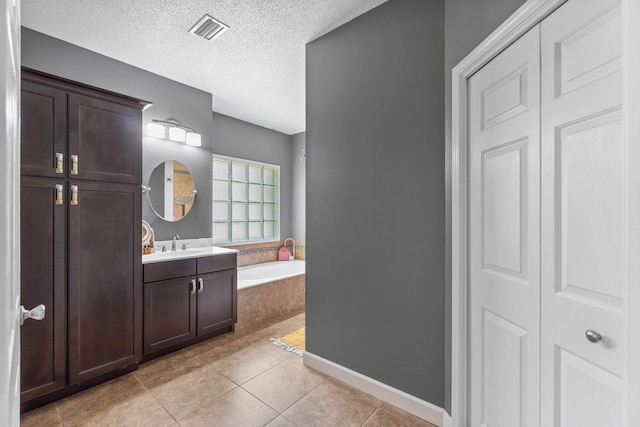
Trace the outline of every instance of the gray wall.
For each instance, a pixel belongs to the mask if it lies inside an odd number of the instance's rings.
[[[445,52],[444,56],[445,74],[445,97],[444,110],[445,114],[446,174],[446,215],[445,274],[446,291],[445,305],[446,309],[445,316],[445,368],[447,381],[445,383],[445,409],[450,412],[451,406],[450,398],[451,392],[450,376],[451,372],[451,172],[450,168],[451,158],[451,70],[526,1],[524,0],[445,0]]]
[[[153,119],[174,119],[202,134],[202,147],[198,148],[144,136],[143,141],[143,184],[147,185],[152,170],[165,160],[178,160],[188,168],[193,176],[198,194],[192,210],[183,220],[176,222],[167,222],[155,216],[145,196],[143,200],[143,217],[153,227],[158,240],[170,239],[175,233],[184,238],[211,237],[211,195],[212,183],[211,152],[281,165],[281,217],[283,237],[291,233],[291,137],[280,133],[214,113],[212,118],[211,106],[212,98],[211,94],[185,85],[26,28],[22,28],[22,62],[24,66],[84,83],[153,102],[155,104],[143,113],[143,121],[145,125]]]
[[[307,255],[306,296],[307,350],[315,354],[439,406],[444,406],[444,247],[445,243],[444,176],[444,0],[391,0],[307,45],[307,205]]]
[[[281,224],[280,237],[284,239],[291,236],[291,196],[292,192],[291,177],[291,137],[287,135],[227,116],[217,113],[213,113],[213,142],[212,151],[216,154],[280,165],[280,216]]]
[[[300,161],[299,158],[302,154],[302,150],[306,148],[306,133],[300,133],[292,136],[291,152],[292,162],[292,235],[295,240],[306,241],[306,235],[306,161]]]

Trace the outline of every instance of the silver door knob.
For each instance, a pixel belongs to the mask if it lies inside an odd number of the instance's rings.
[[[21,325],[25,324],[23,323],[28,319],[40,320],[44,319],[45,315],[45,305],[41,304],[30,310],[26,310],[22,304],[20,308],[21,314]]]
[[[585,330],[585,335],[588,340],[593,343],[597,343],[597,342],[601,341],[602,337],[599,333],[593,330],[587,330],[586,332]]]

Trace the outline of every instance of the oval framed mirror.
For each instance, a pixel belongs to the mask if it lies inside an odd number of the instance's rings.
[[[184,218],[190,211],[195,201],[196,190],[194,181],[187,167],[183,164],[174,160],[167,160],[157,166],[152,172],[149,181],[148,198],[152,209],[157,216],[167,221],[172,222],[178,221]]]

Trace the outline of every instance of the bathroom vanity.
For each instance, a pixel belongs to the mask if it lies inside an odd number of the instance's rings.
[[[237,320],[237,251],[218,247],[207,247],[174,252],[158,253],[143,256],[144,286],[144,360],[148,360],[177,349],[226,332],[232,331]]]

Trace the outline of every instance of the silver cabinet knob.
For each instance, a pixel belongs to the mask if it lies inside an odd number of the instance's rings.
[[[40,320],[44,319],[45,315],[45,305],[41,304],[30,310],[26,310],[22,304],[20,308],[21,314],[21,325],[23,325],[25,320],[28,319]]]
[[[588,340],[593,343],[597,343],[597,342],[601,341],[602,337],[599,333],[593,330],[587,330],[586,332],[585,330],[585,335]]]

